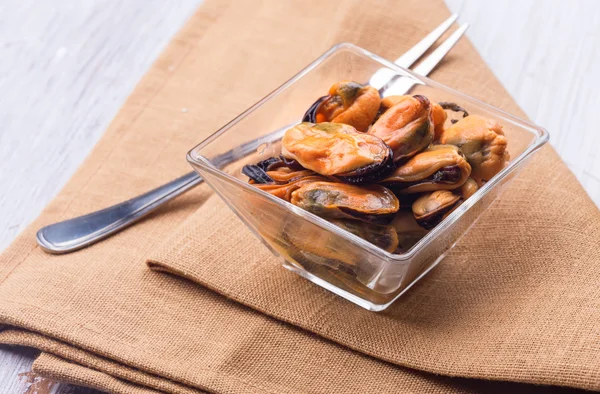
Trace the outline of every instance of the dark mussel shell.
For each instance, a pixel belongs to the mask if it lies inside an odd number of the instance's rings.
[[[466,109],[465,109],[456,103],[450,102],[441,102],[437,103],[441,106],[441,108],[450,110],[456,112],[463,112],[463,118],[464,118],[470,115],[469,114]],[[458,120],[452,118],[451,123],[454,124],[458,122]]]
[[[396,196],[399,200],[401,208],[401,210],[406,210],[410,211],[411,207],[415,200],[419,198],[420,195],[416,193],[412,194],[408,194],[396,193]],[[394,189],[393,185],[389,186],[386,186],[390,188],[390,190],[394,191]]]
[[[245,165],[242,169],[242,173],[247,176],[253,181],[258,184],[271,184],[275,183],[273,179],[267,174],[265,169],[261,165],[255,164]]]
[[[317,111],[322,102],[328,98],[330,96],[326,95],[321,97],[314,102],[305,113],[302,119],[302,122],[317,123],[316,118]]]
[[[383,179],[393,172],[396,167],[393,158],[393,151],[389,147],[389,155],[387,159],[380,163],[374,163],[357,169],[348,173],[336,175],[336,178],[343,182],[352,184],[373,183]]]
[[[445,185],[456,185],[461,179],[462,175],[462,171],[460,167],[456,165],[443,167],[441,168],[429,176],[416,181],[408,182],[395,182],[392,180],[385,182],[385,186],[395,191],[401,192],[402,190],[417,186],[426,184],[437,185],[441,189]]]
[[[278,157],[271,157],[252,165],[245,165],[242,169],[242,173],[248,177],[257,184],[264,184],[281,183],[274,180],[269,174],[270,171],[274,171],[282,167],[286,167],[293,171],[300,171],[305,170],[298,162],[292,159],[287,159],[282,156]]]
[[[455,184],[460,181],[462,175],[462,171],[458,165],[453,165],[441,168],[431,175],[418,181],[405,183],[404,186],[407,187],[424,183],[452,184]]]
[[[286,167],[296,171],[303,170],[304,168],[299,162],[293,159],[287,158],[282,155],[280,155],[280,159]]]
[[[276,157],[271,157],[254,164],[250,164],[243,167],[241,172],[245,175],[249,177],[254,183],[261,184],[271,184],[276,182],[267,174],[267,171],[271,170],[284,164],[280,158]]]
[[[275,157],[270,157],[255,164],[259,167],[265,171],[271,170],[273,167],[273,165],[278,164],[282,161],[281,158]]]

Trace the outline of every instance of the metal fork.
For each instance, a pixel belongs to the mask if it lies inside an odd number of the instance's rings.
[[[45,252],[56,254],[70,253],[109,237],[145,216],[167,202],[203,182],[202,178],[193,171],[144,194],[108,208],[41,228],[37,233],[37,242]],[[440,25],[413,47],[395,61],[397,65],[407,68],[413,65],[442,35],[456,20],[458,16],[454,14]],[[445,41],[412,71],[423,76],[427,76],[456,43],[468,28],[468,24],[464,24]],[[386,94],[405,94],[414,84],[405,77],[394,83],[395,74],[390,69],[380,69],[369,79],[369,84],[378,89],[386,86]],[[273,140],[275,135],[282,134],[287,126],[257,139],[244,144],[211,160],[218,167],[223,166],[253,152],[264,142]]]

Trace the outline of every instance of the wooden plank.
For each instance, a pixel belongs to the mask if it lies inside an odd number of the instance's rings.
[[[40,213],[42,209],[59,191],[94,146],[127,97],[158,55],[202,0],[89,0],[85,1],[71,0],[38,1],[34,0],[4,0],[0,5],[0,40],[3,54],[0,66],[0,84],[3,93],[0,109],[0,156],[3,160],[0,175],[0,249],[4,249],[17,234]]]
[[[35,349],[9,347],[5,346],[0,346],[0,386],[2,389],[0,392],[13,393],[21,393],[28,389],[28,385],[25,378],[18,377],[22,374],[25,374],[31,370],[31,366],[34,358],[38,353]]]
[[[23,347],[0,345],[0,393],[50,394],[102,394],[100,391],[61,383],[40,376],[30,371],[34,358],[40,353],[35,349]]]

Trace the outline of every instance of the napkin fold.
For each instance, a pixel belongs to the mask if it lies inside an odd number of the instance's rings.
[[[164,391],[154,390],[133,384],[129,382],[114,378],[113,376],[69,362],[61,358],[48,353],[41,353],[39,357],[33,362],[33,370],[42,376],[60,382],[97,389],[114,393],[141,394],[158,394]],[[175,391],[184,393],[187,391]]]
[[[149,190],[189,170],[183,158],[185,152],[338,41],[350,41],[393,60],[450,15],[441,1],[287,1],[236,2],[232,0],[207,0],[171,43],[127,101],[94,151],[59,195],[0,257],[0,343],[33,346],[43,351],[33,368],[43,375],[113,392],[251,392],[468,392],[521,390],[536,391],[546,387],[450,377],[459,376],[599,389],[599,348],[592,335],[598,326],[599,296],[593,281],[598,271],[599,213],[550,147],[544,150],[434,271],[383,314],[368,313],[285,271],[204,185],[177,199],[135,226],[101,243],[69,255],[51,257],[40,250],[33,235],[40,226],[96,210]],[[522,114],[467,41],[463,39],[432,77],[518,115]],[[175,275],[148,270],[146,263]]]
[[[0,343],[11,345],[18,345],[36,348],[42,351],[41,356],[34,361],[33,369],[36,373],[56,380],[113,392],[121,392],[125,393],[138,392],[142,393],[151,392],[169,392],[185,394],[194,394],[204,392],[199,389],[148,373],[111,360],[41,334],[21,329],[8,328],[0,333]]]

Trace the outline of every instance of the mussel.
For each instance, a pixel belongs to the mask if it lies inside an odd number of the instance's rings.
[[[380,103],[380,96],[378,91],[373,87],[350,81],[344,81],[334,84],[329,91],[329,95],[319,98],[309,109],[305,114],[303,118],[303,122],[317,123],[328,122],[348,124],[360,131],[365,132],[372,123],[378,111]]]
[[[461,194],[463,199],[465,200],[472,196],[479,188],[478,184],[477,183],[474,179],[470,178],[461,186],[460,191]]]
[[[407,251],[429,232],[416,222],[411,209],[406,211],[399,211],[390,225],[395,229],[398,237],[398,246],[394,253],[403,253]]]
[[[438,103],[432,102],[431,105],[432,119],[434,126],[434,141],[438,140],[442,133],[444,129],[444,125],[448,115],[442,106]],[[391,95],[393,96],[388,96],[382,99],[380,105],[379,114],[382,114],[390,108],[395,105],[399,103],[406,98],[412,96]]]
[[[286,184],[305,177],[318,175],[314,171],[301,168],[293,167],[286,166],[282,161],[270,166],[268,170],[266,171],[266,175],[272,179],[274,183],[279,184]]]
[[[398,168],[388,177],[378,182],[400,194],[415,193],[438,190],[448,190],[457,188],[464,184],[471,173],[471,167],[465,158],[457,147],[452,145],[433,145],[424,151],[419,153]]]
[[[267,175],[273,179],[275,183],[280,184],[287,184],[306,177],[319,175],[310,170],[303,170],[293,171],[286,167],[282,167],[282,168],[275,170],[267,172]]]
[[[271,157],[254,164],[245,165],[242,169],[242,173],[250,178],[250,183],[263,184],[271,184],[276,182],[267,174],[268,169],[269,170],[286,164],[284,164],[281,158]]]
[[[249,164],[251,165],[245,165],[242,169],[242,173],[250,178],[250,183],[263,184],[271,184],[275,183],[274,181],[266,172],[261,166],[255,164],[255,165]]]
[[[379,225],[355,220],[339,219],[334,219],[329,222],[343,229],[354,234],[383,249],[389,252],[393,252],[398,247],[398,236],[394,227],[390,225]]]
[[[282,156],[287,160],[293,159],[303,167],[325,176],[334,176],[345,183],[374,182],[388,175],[394,168],[391,149],[378,137],[356,131],[351,125],[324,122],[318,124],[302,123],[287,130],[282,140]]]
[[[289,221],[282,231],[280,237],[285,246],[285,251],[292,259],[292,264],[299,265],[310,272],[337,282],[342,281],[359,291],[365,286],[360,283],[369,283],[375,271],[369,263],[358,257],[362,254],[347,238],[333,234],[326,236],[315,230],[314,225],[306,222]],[[398,239],[393,227],[386,225],[377,225],[354,220],[342,219],[331,219],[331,223],[362,238],[380,248],[392,253],[397,247]]]
[[[270,157],[268,158],[263,160],[255,164],[258,166],[258,167],[266,171],[267,171],[285,164],[286,163],[283,163],[281,158],[277,157]]]
[[[431,103],[426,97],[419,95],[413,96],[399,96],[403,99],[398,99],[398,102],[385,111],[373,125],[369,131],[369,134],[379,137],[392,149],[395,162],[411,157],[428,146],[433,141],[434,133],[434,126],[431,111]]]
[[[431,107],[432,119],[434,126],[434,141],[439,139],[444,129],[444,125],[446,120],[448,116],[444,108],[439,104],[431,101]],[[383,98],[381,101],[379,112],[380,116],[382,114],[390,108],[411,96],[405,96],[394,95]]]
[[[307,183],[318,181],[325,181],[327,178],[320,176],[313,171],[305,169],[293,163],[286,162],[280,158],[272,157],[252,165],[245,165],[241,171],[250,178],[249,183],[262,190],[287,201],[291,200],[291,193],[303,185]]]
[[[462,119],[444,131],[440,139],[440,143],[455,145],[461,149],[472,168],[472,172],[471,176],[477,181],[487,181],[504,168],[506,163],[509,159],[509,154],[507,150],[507,143],[502,126],[494,121],[475,115],[471,115]]]
[[[288,175],[289,181],[270,184],[255,184],[256,187],[266,192],[289,202],[294,191],[307,184],[322,181],[327,181],[327,179],[312,172],[308,173],[304,171],[301,171],[302,175],[298,172]]]
[[[426,193],[420,197],[413,203],[412,208],[413,214],[415,219],[419,225],[426,229],[431,229],[444,219],[458,204],[461,198],[461,196],[448,190],[437,190],[430,193]]]
[[[357,219],[368,223],[385,224],[389,223],[399,208],[399,201],[391,191],[379,185],[359,186],[324,181],[305,184],[291,193],[291,203],[326,219]]]
[[[437,103],[433,103],[432,108],[432,117],[434,125],[434,141],[439,140],[444,130],[444,125],[448,115],[444,109],[441,105]]]
[[[413,97],[409,95],[390,95],[392,96],[388,96],[381,99],[379,111],[381,113],[383,113],[389,109],[393,106],[408,98]]]

